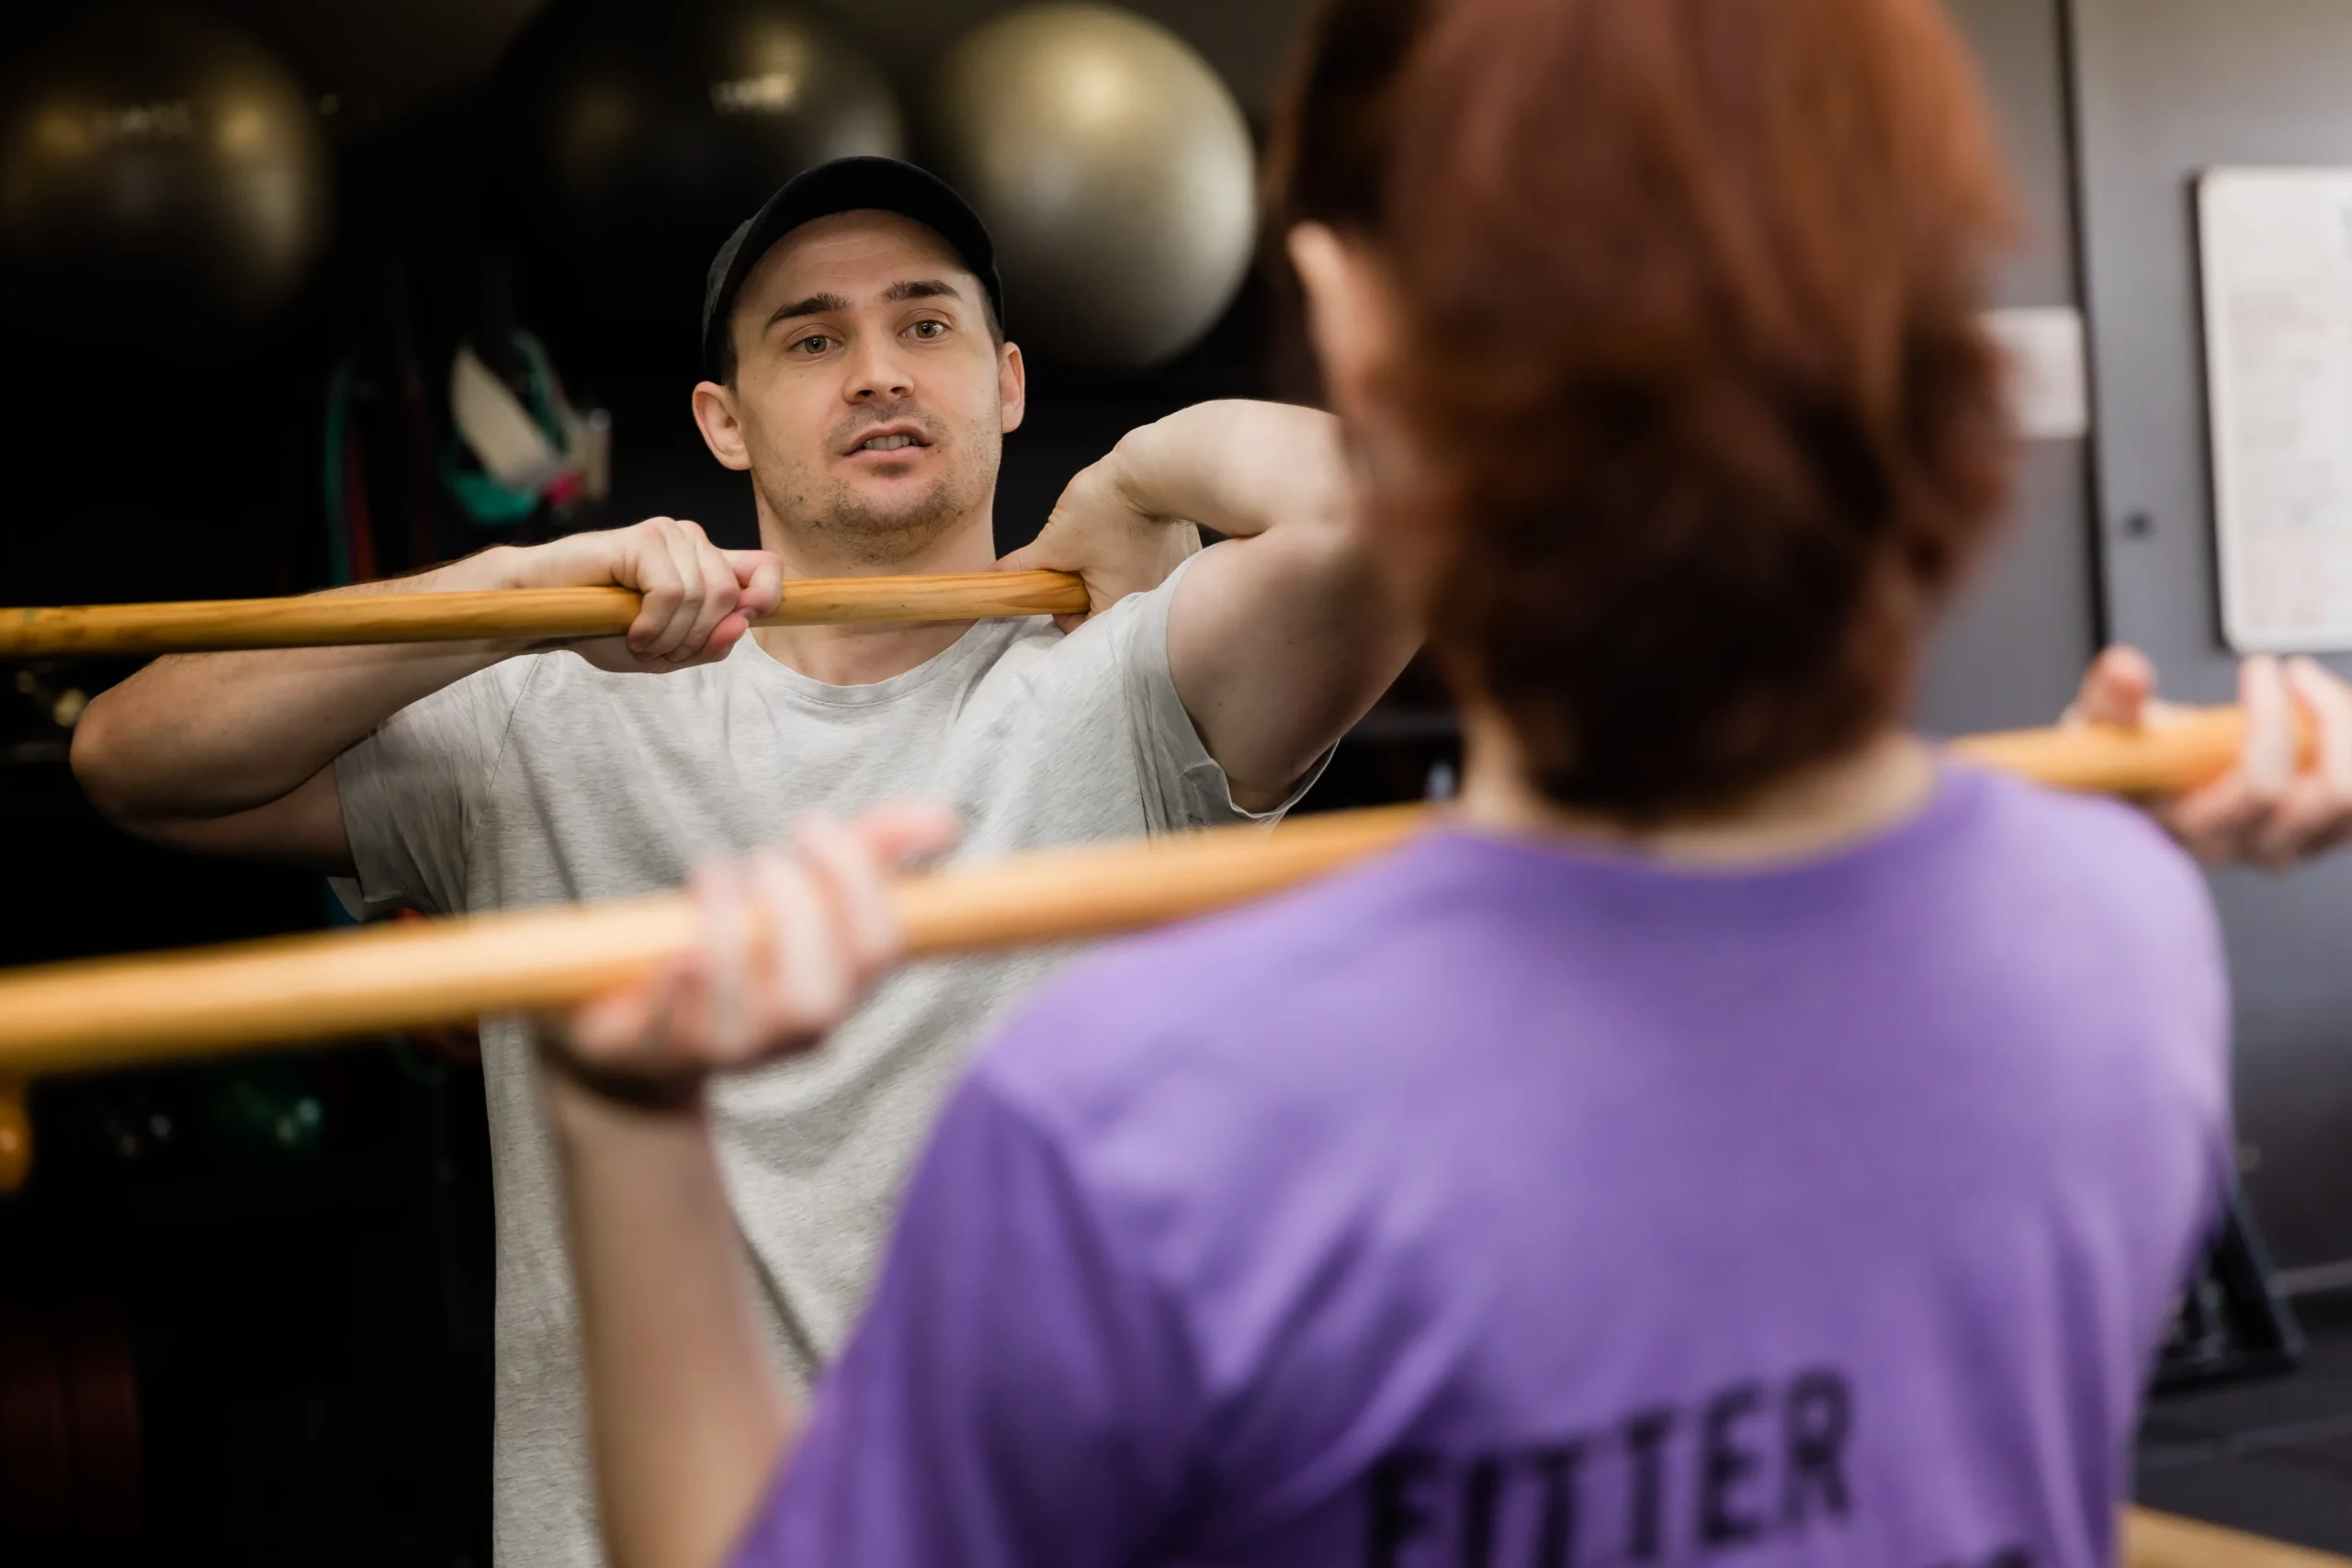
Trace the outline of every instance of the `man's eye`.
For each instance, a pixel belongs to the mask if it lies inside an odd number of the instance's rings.
[[[917,322],[911,330],[920,339],[934,339],[943,335],[946,330],[945,323],[935,320],[928,320]]]
[[[793,345],[794,350],[811,356],[821,354],[833,341],[824,334],[812,334],[796,342]]]

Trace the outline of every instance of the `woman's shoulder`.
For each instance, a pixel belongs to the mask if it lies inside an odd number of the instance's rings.
[[[1382,953],[1410,936],[1441,843],[1412,845],[1268,900],[1112,943],[1064,970],[1020,1007],[976,1068],[1015,1100],[1051,1101],[1061,1112],[1091,1118],[1154,1096],[1173,1079],[1228,1074],[1258,1058],[1266,1037],[1295,1033],[1317,996],[1382,965]]]
[[[1954,768],[1955,779],[1975,793],[1983,805],[1976,815],[1983,840],[1977,852],[2019,874],[2040,866],[2037,883],[2054,874],[2087,897],[2158,897],[2201,905],[2209,898],[2202,874],[2191,857],[2143,810],[2115,797],[2060,791],[2000,773],[1962,766]]]
[[[2058,792],[2011,778],[1981,775],[1982,803],[1974,830],[1958,848],[1962,863],[1954,874],[1988,940],[2009,948],[2025,940],[2071,970],[2105,976],[2109,984],[2158,1008],[2217,1009],[2227,991],[2226,963],[2217,911],[2202,868],[2147,815],[2124,801]]]

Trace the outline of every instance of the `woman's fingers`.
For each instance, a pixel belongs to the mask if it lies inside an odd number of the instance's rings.
[[[2352,836],[2352,691],[2309,658],[2299,658],[2285,664],[2280,682],[2287,712],[2266,714],[2265,726],[2276,731],[2268,742],[2284,750],[2295,772],[2278,806],[2256,825],[2252,836],[2251,856],[2260,863],[2279,870],[2324,851]]]
[[[612,991],[591,1000],[573,1013],[566,1036],[570,1048],[583,1059],[603,1063],[614,1062],[641,1049],[650,1032],[656,994],[672,981],[672,964],[645,983]]]
[[[2256,858],[2294,781],[2296,754],[2291,706],[2276,660],[2259,657],[2246,660],[2240,668],[2240,703],[2246,722],[2236,764],[2218,780],[2173,799],[2157,811],[2158,818],[2195,857],[2214,865]]]
[[[2223,776],[2200,788],[2151,803],[2150,810],[2197,858],[2216,865],[2247,861],[2280,869],[2352,839],[2352,687],[2307,657],[2282,662],[2268,655],[2255,655],[2239,665],[2238,695],[2245,728],[2235,764]],[[2154,670],[2138,650],[2117,646],[2102,652],[2087,671],[2064,722],[2128,725],[2163,722],[2168,706],[2155,699]]]
[[[900,931],[889,901],[887,878],[889,868],[910,858],[935,853],[953,843],[960,829],[953,812],[923,805],[876,808],[848,823],[816,814],[798,822],[789,840],[753,856],[750,876],[770,934],[759,956],[764,969],[755,987],[766,1051],[811,1039],[837,1027],[900,953]]]
[[[697,915],[694,944],[649,980],[592,1001],[572,1013],[565,1033],[570,1052],[582,1063],[624,1072],[667,1077],[745,1065],[814,1043],[847,1017],[899,953],[902,941],[887,885],[889,869],[910,858],[935,853],[953,843],[959,829],[953,813],[929,807],[905,806],[871,810],[849,824],[819,816],[798,825],[788,840],[740,862],[716,862],[698,868],[687,884]]]
[[[605,994],[576,1010],[561,1032],[561,1042],[573,1056],[594,1066],[626,1072],[655,1073],[670,1066],[664,1046],[697,956],[683,953],[643,982]]]
[[[768,930],[760,987],[763,1032],[771,1049],[799,1043],[833,1027],[851,1009],[859,990],[848,969],[847,946],[830,904],[807,863],[786,848],[777,846],[753,856],[752,878]]]
[[[2243,661],[2239,673],[2239,697],[2245,722],[2237,769],[2247,782],[2249,800],[2265,810],[2282,801],[2297,772],[2299,746],[2296,709],[2278,659],[2258,654]]]
[[[2312,764],[2335,812],[2344,818],[2343,827],[2352,830],[2352,688],[2309,657],[2299,657],[2290,661],[2286,670],[2288,687],[2310,729]]]
[[[752,998],[753,987],[747,877],[734,862],[715,862],[697,869],[688,883],[702,921],[701,964],[689,970],[680,1000],[691,1004],[673,1017],[669,1051],[691,1059],[736,1060],[749,1053],[759,1038]],[[701,1016],[689,1020],[690,1010]]]
[[[961,836],[961,820],[952,808],[919,802],[905,802],[872,808],[853,818],[848,826],[884,864],[895,866],[933,856],[953,847]]]
[[[2149,660],[2136,649],[2120,645],[2105,649],[2086,670],[2074,705],[2068,708],[2064,721],[2070,725],[2091,723],[2129,727],[2141,723],[2155,691],[2155,672]]]
[[[2259,807],[2249,799],[2242,774],[2234,772],[2205,787],[2161,805],[2154,810],[2159,821],[2195,858],[2209,864],[2224,864],[2245,855],[2249,836],[2249,821]]]
[[[827,899],[842,938],[845,958],[854,984],[865,985],[899,955],[901,931],[887,893],[886,868],[891,858],[878,852],[871,840],[831,817],[820,815],[805,818],[795,828],[794,841]]]
[[[2325,783],[2315,774],[2304,774],[2292,781],[2277,805],[2257,819],[2248,835],[2246,858],[2272,871],[2287,869],[2309,853],[2328,845],[2337,815]]]
[[[2253,656],[2241,664],[2239,697],[2246,728],[2237,765],[2221,781],[2172,801],[2158,815],[2199,858],[2218,864],[2246,861],[2281,870],[2352,838],[2352,690],[2308,658],[2282,663],[2267,656]]]

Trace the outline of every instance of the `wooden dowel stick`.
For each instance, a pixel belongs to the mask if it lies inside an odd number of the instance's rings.
[[[2089,726],[2032,729],[1973,736],[1951,741],[1950,750],[1969,761],[2029,777],[2053,787],[2089,793],[2143,795],[2178,792],[2205,783],[2226,772],[2236,759],[2244,736],[2243,716],[2235,706],[2173,710],[2164,723],[2137,728]]]
[[[685,947],[696,931],[693,906],[676,895],[374,927],[360,931],[292,936],[172,953],[85,960],[0,972],[0,1075],[20,1076],[263,1044],[288,1043],[466,1021],[482,1012],[564,1008],[643,974]],[[1406,808],[1313,818],[1268,834],[1247,828],[1216,829],[1178,839],[1045,852],[901,881],[893,895],[910,953],[916,957],[1104,935],[1170,921],[1270,894],[1399,842],[1421,818]]]
[[[2123,1511],[2120,1560],[2125,1568],[2352,1568],[2352,1560],[2137,1506],[2129,1506]]]
[[[649,970],[693,940],[694,914],[683,897],[667,895],[604,904],[499,913],[346,933],[297,936],[173,954],[95,959],[0,972],[0,1077],[84,1067],[254,1044],[312,1041],[463,1021],[482,1012],[563,1008]],[[910,950],[919,956],[1106,935],[1176,919],[1271,893],[1400,841],[1418,818],[1409,808],[1307,818],[1267,835],[1245,829],[1213,830],[1172,841],[1105,845],[1036,853],[902,882],[895,894]],[[2014,732],[1955,742],[1957,754],[2063,787],[2134,793],[2183,787],[2223,772],[2233,759],[2239,721],[2229,709],[2184,715],[2177,724],[2131,731],[2090,728]]]
[[[281,598],[0,610],[0,657],[126,654],[447,640],[574,637],[619,634],[635,619],[641,597],[634,591],[611,586],[461,592],[335,593]],[[1029,571],[789,581],[777,611],[760,624],[772,626],[875,621],[950,621],[1083,612],[1089,602],[1080,580],[1062,572]]]

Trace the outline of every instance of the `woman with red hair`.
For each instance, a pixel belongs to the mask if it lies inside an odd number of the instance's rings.
[[[2143,1373],[2229,1175],[2225,1000],[2220,947],[2201,880],[2154,826],[2120,805],[2055,796],[1946,762],[1900,723],[1923,638],[2002,506],[2008,458],[1997,365],[1976,316],[2005,197],[1972,77],[1934,0],[1344,0],[1323,18],[1277,143],[1277,182],[1317,359],[1397,574],[1465,714],[1467,771],[1453,823],[1394,857],[1283,901],[1131,944],[1056,983],[973,1067],[914,1180],[873,1306],[798,1427],[764,1370],[694,1074],[817,1040],[893,953],[878,867],[939,828],[904,814],[810,829],[759,871],[707,874],[711,940],[657,985],[587,1009],[548,1077],[571,1191],[607,1537],[624,1564],[1507,1564],[1680,1562],[2104,1565]],[[771,906],[775,950],[746,955],[740,900],[755,883]]]

